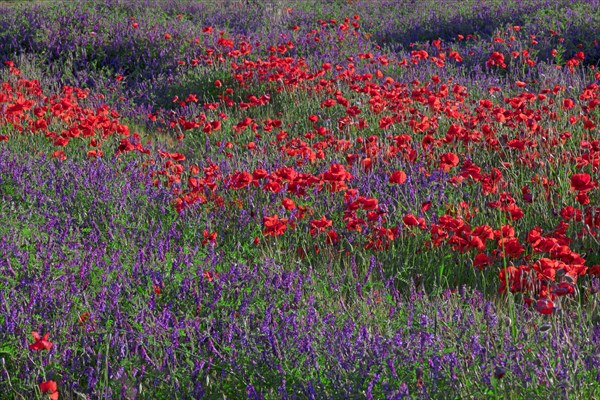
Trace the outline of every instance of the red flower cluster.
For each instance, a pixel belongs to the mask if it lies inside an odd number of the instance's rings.
[[[29,345],[30,350],[49,350],[52,348],[53,344],[48,340],[49,338],[49,333],[46,333],[42,338],[39,334],[39,333],[35,331],[31,333],[35,341],[34,343]]]
[[[154,184],[171,188],[175,210],[182,212],[193,205],[214,211],[247,210],[254,230],[275,241],[293,235],[307,235],[317,249],[320,241],[341,251],[346,242],[370,251],[384,251],[404,239],[423,234],[426,247],[462,254],[477,270],[493,270],[499,277],[499,292],[522,292],[531,298],[531,304],[542,313],[552,312],[555,297],[571,295],[580,276],[600,271],[586,262],[582,244],[600,235],[600,209],[597,205],[600,140],[595,138],[600,100],[600,85],[592,82],[577,94],[559,84],[547,87],[521,77],[511,85],[487,88],[474,100],[471,89],[435,75],[424,81],[403,82],[390,76],[399,68],[410,70],[424,63],[440,70],[452,63],[463,63],[463,55],[439,39],[426,46],[413,45],[407,59],[362,50],[341,64],[308,65],[307,60],[290,56],[295,43],[286,40],[266,45],[267,57],[259,56],[252,41],[242,35],[231,38],[222,32],[214,34],[214,44],[196,58],[178,64],[182,69],[206,65],[221,69],[224,75],[214,82],[215,98],[203,104],[199,95],[190,93],[172,98],[175,109],[166,115],[150,114],[149,119],[181,141],[203,135],[213,159],[194,160],[192,154],[157,149],[158,170],[152,173]],[[66,87],[59,95],[45,96],[38,82],[22,79],[13,62],[6,62],[13,81],[3,83],[0,92],[0,125],[8,126],[0,142],[38,134],[56,147],[53,156],[62,159],[78,144],[85,145],[88,157],[135,152],[146,163],[154,162],[151,151],[122,123],[117,112],[108,107],[88,108],[82,105],[89,91]],[[510,46],[523,29],[516,26],[493,37],[486,65],[491,74],[519,63],[526,69],[534,65],[536,38],[526,37],[531,49]],[[308,41],[357,44],[359,35],[349,19],[341,24],[322,21],[321,28],[305,34]],[[273,111],[271,99],[276,92],[308,94],[315,102],[302,118]],[[445,194],[453,191],[477,195],[445,205],[414,188],[418,182],[442,175]],[[541,209],[555,210],[550,232],[526,225]],[[260,192],[271,199],[260,214],[250,208],[245,197]],[[223,232],[204,230],[201,245],[216,245]],[[566,73],[580,67],[586,56],[580,51],[567,61]],[[49,348],[46,335],[31,346],[36,349]],[[128,78],[118,74],[113,84],[117,87]],[[318,199],[325,199],[327,211],[319,210]],[[459,36],[459,40],[478,40],[474,35]],[[202,35],[213,35],[213,27],[205,27]],[[559,169],[570,171],[566,177],[552,171]],[[164,32],[164,40],[178,39]],[[399,198],[390,201],[389,191]],[[140,26],[131,19],[131,28]],[[570,189],[574,196],[563,196]]]
[[[49,395],[49,399],[54,400],[58,400],[59,398],[59,393],[57,387],[57,383],[54,381],[51,380],[40,383],[39,385],[41,392],[45,394],[46,393]]]

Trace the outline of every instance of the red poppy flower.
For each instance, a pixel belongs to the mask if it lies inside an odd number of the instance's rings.
[[[576,196],[576,199],[580,205],[586,205],[590,203],[590,199],[586,192],[584,191],[580,191]]]
[[[595,276],[600,277],[600,264],[596,264],[596,265],[591,266],[588,271],[589,274]]]
[[[547,279],[553,281],[555,280],[557,270],[564,266],[564,263],[558,260],[554,260],[546,258],[541,258],[534,264],[533,268],[538,272],[538,277],[541,279]]]
[[[372,159],[368,157],[361,161],[361,164],[365,171],[370,171],[372,167]]]
[[[579,214],[579,218],[581,218],[581,211],[576,209],[571,206],[566,206],[561,209],[560,214],[563,219],[567,220],[571,220],[577,217],[578,213]]]
[[[564,110],[568,110],[572,109],[575,105],[574,101],[572,99],[566,98],[563,101],[563,108]]]
[[[349,180],[353,178],[353,177],[349,172],[345,170],[344,166],[340,164],[332,164],[329,169],[329,170],[322,174],[323,181],[329,184],[329,191],[333,192],[342,191],[348,189],[344,182]]]
[[[421,210],[422,212],[426,212],[430,209],[431,205],[431,201],[428,201],[421,203]]]
[[[498,249],[501,250],[502,254],[509,257],[516,258],[520,256],[525,250],[519,242],[517,238],[511,237],[506,237],[498,240]]]
[[[407,178],[406,174],[402,171],[399,170],[394,172],[390,175],[389,182],[393,184],[403,184],[405,183]]]
[[[478,270],[483,270],[485,266],[489,265],[491,261],[489,257],[486,254],[482,253],[478,253],[474,258],[473,263],[474,267],[480,269]]]
[[[53,154],[53,158],[56,158],[62,161],[66,160],[67,157],[66,156],[64,152],[65,151],[59,150],[55,150]]]
[[[317,232],[322,232],[326,230],[326,228],[331,227],[332,225],[332,220],[328,220],[325,216],[322,216],[321,219],[317,220],[312,220],[310,223],[311,228],[310,230],[310,234],[314,236]]]
[[[204,230],[203,235],[204,239],[201,242],[203,246],[210,242],[212,245],[216,244],[217,232],[210,232],[206,230]]]
[[[296,208],[294,201],[286,197],[282,201],[282,206],[287,210],[292,210]]]
[[[257,169],[252,173],[252,177],[257,180],[260,179],[262,179],[268,176],[268,172],[266,170],[262,169]]]
[[[274,215],[270,217],[267,216],[263,218],[263,223],[264,227],[263,236],[277,236],[281,235],[286,231],[287,227],[287,218],[280,219],[278,215]]]
[[[336,101],[332,99],[326,99],[328,100],[324,100],[321,104],[321,108],[328,108],[333,107],[336,103]]]
[[[582,173],[578,174],[571,175],[571,189],[581,192],[585,192],[590,190],[597,186],[597,183],[592,181],[591,176],[586,173]]]
[[[235,189],[240,189],[244,188],[248,186],[252,183],[253,179],[253,177],[250,173],[246,172],[240,172],[233,174],[231,177],[231,184],[229,185]]]
[[[53,144],[56,146],[64,147],[69,143],[69,139],[67,138],[62,137],[58,137],[54,140]]]
[[[543,298],[538,300],[537,301],[534,305],[534,309],[540,313],[545,315],[549,315],[553,313],[555,309],[554,301],[553,303],[550,299]]]
[[[52,348],[53,344],[48,340],[49,336],[49,333],[47,333],[42,337],[40,337],[39,333],[35,331],[31,333],[35,341],[34,343],[29,345],[30,350],[45,350],[43,349],[49,350]]]
[[[58,400],[59,398],[59,394],[57,390],[57,385],[55,381],[49,380],[50,381],[46,381],[39,384],[40,389],[42,393],[48,393],[51,400]]]
[[[352,175],[346,171],[343,165],[339,164],[332,164],[328,170],[323,175],[324,179],[330,181],[343,181],[347,180],[352,179]]]
[[[363,210],[374,210],[377,208],[378,204],[378,199],[376,198],[365,198],[361,196],[358,200],[362,206]]]
[[[404,215],[403,220],[404,224],[408,226],[409,227],[415,226],[419,226],[420,230],[425,228],[425,220],[422,218],[418,218],[412,214],[408,214]]]
[[[504,55],[501,53],[497,52],[493,52],[486,63],[487,68],[494,66],[498,66],[502,68],[506,68],[505,59]]]
[[[203,274],[204,278],[210,282],[211,282],[215,279],[213,278],[218,278],[218,273],[215,272],[214,276],[212,275],[210,271],[204,271]]]
[[[508,212],[510,215],[509,219],[514,220],[518,220],[524,217],[524,214],[522,210],[515,204],[511,204],[505,207],[504,206],[504,211]]]
[[[379,121],[379,128],[381,129],[385,129],[389,127],[394,123],[393,118],[389,116],[384,116],[386,117],[382,117]]]
[[[557,296],[562,296],[569,295],[575,292],[575,285],[571,283],[567,282],[562,282],[557,286],[552,289],[552,294],[556,295]]]
[[[336,243],[339,242],[339,237],[338,233],[334,230],[330,230],[326,232],[326,243],[331,245]]]
[[[442,155],[440,161],[440,168],[441,168],[446,172],[447,172],[452,168],[458,165],[459,161],[459,159],[457,155],[453,153],[450,152]]]
[[[501,270],[498,275],[500,283],[500,286],[497,291],[501,294],[505,293],[507,288],[507,282],[511,293],[522,292],[527,290],[530,285],[528,281],[528,274],[530,270],[527,266],[522,265],[517,268],[510,266]]]

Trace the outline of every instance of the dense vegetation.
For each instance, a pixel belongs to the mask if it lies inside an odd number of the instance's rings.
[[[598,186],[600,163],[600,20],[598,0],[496,1],[374,1],[219,2],[112,0],[0,5],[0,236],[0,394],[14,399],[249,398],[585,398],[600,397],[600,190]]]

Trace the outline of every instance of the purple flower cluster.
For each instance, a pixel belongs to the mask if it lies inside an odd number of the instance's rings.
[[[593,64],[599,59],[600,47],[594,34],[599,24],[593,17],[598,0],[590,0],[574,2],[563,0],[546,1],[542,8],[538,1],[502,2],[496,3],[466,2],[459,7],[450,6],[438,1],[420,2],[408,5],[405,1],[383,0],[374,8],[371,1],[359,1],[346,4],[321,4],[315,8],[305,7],[300,3],[291,8],[275,1],[273,13],[260,2],[227,2],[220,7],[190,2],[158,1],[146,8],[145,2],[68,2],[57,8],[44,4],[22,8],[3,8],[0,19],[0,61],[22,57],[38,70],[47,87],[66,85],[91,88],[104,95],[106,100],[115,104],[124,115],[139,120],[159,107],[170,108],[174,93],[181,95],[181,89],[216,79],[214,70],[203,63],[191,76],[188,70],[191,62],[201,58],[209,47],[215,49],[221,30],[235,41],[242,40],[252,44],[257,55],[268,56],[268,47],[294,41],[295,47],[287,53],[293,57],[304,57],[313,65],[328,63],[346,65],[349,57],[371,52],[376,58],[384,52],[395,54],[395,61],[409,59],[414,43],[426,43],[438,39],[462,54],[470,54],[463,63],[439,70],[433,64],[411,69],[403,74],[402,80],[408,82],[435,74],[445,78],[451,76],[459,83],[481,87],[500,84],[505,80],[493,71],[486,70],[484,66],[490,51],[477,40],[457,40],[458,35],[476,34],[480,37],[491,37],[508,24],[521,24],[528,34],[546,36],[547,30],[556,30],[555,39],[546,39],[530,49],[538,65],[524,71],[515,67],[511,73],[521,80],[534,79],[542,81],[553,72],[544,61],[552,60],[551,50],[558,47],[564,60],[584,50],[586,63]],[[347,35],[342,45],[335,30],[315,40],[310,31],[321,28],[317,21],[341,21],[360,15],[360,34],[355,37]],[[532,46],[528,35],[518,39],[514,47],[526,49]],[[113,81],[118,74],[127,79],[118,85]],[[356,73],[375,72],[370,68],[360,67]],[[204,27],[213,27],[211,34],[203,32]],[[298,25],[299,31],[290,30]]]
[[[347,397],[388,398],[481,395],[497,389],[522,393],[550,393],[560,387],[567,393],[593,395],[600,363],[600,327],[584,309],[580,314],[558,314],[547,327],[540,316],[517,306],[512,317],[497,314],[497,307],[480,293],[461,286],[456,294],[449,290],[433,298],[412,288],[406,298],[397,288],[402,284],[386,277],[375,258],[365,276],[354,268],[318,270],[307,266],[282,265],[269,259],[250,265],[230,261],[214,247],[201,248],[187,229],[198,221],[193,213],[177,215],[169,211],[166,190],[152,186],[146,170],[126,163],[60,161],[34,158],[2,151],[0,155],[0,200],[4,208],[0,240],[0,309],[4,310],[0,323],[1,368],[0,391],[11,394],[18,382],[36,385],[43,370],[47,378],[58,382],[62,395],[85,393],[93,397],[115,398],[179,396],[201,398],[221,393],[234,398],[245,392],[249,398],[332,398]],[[36,359],[28,351],[31,331],[50,332],[51,349]]]
[[[223,1],[222,7],[194,2],[109,0],[0,9],[0,61],[13,60],[17,63],[1,71],[2,80],[39,79],[50,96],[64,84],[93,89],[86,103],[93,107],[107,103],[125,117],[153,130],[135,139],[148,145],[149,157],[132,152],[82,160],[83,154],[98,143],[72,140],[68,161],[30,154],[39,136],[9,121],[0,131],[0,398],[35,397],[34,388],[58,387],[61,398],[247,398],[256,399],[536,397],[600,397],[599,279],[584,275],[568,296],[558,297],[546,316],[520,304],[522,294],[491,297],[457,282],[475,282],[464,276],[477,274],[478,289],[497,291],[498,268],[473,269],[471,255],[461,251],[460,241],[435,243],[435,230],[412,220],[423,216],[431,226],[471,212],[478,216],[463,218],[472,227],[486,223],[503,237],[507,219],[494,212],[480,185],[463,185],[458,161],[445,169],[433,147],[459,153],[461,162],[474,160],[486,174],[507,154],[475,150],[448,135],[447,119],[435,109],[439,82],[449,91],[461,92],[459,85],[469,86],[467,97],[453,93],[457,103],[475,105],[487,87],[497,109],[516,85],[526,91],[561,84],[572,98],[590,83],[579,69],[569,73],[563,60],[585,51],[585,63],[594,64],[600,53],[596,38],[598,0],[572,1],[561,0],[504,2],[384,1],[321,2],[314,7],[274,0],[274,13],[260,1]],[[303,94],[304,86],[268,83],[269,69],[238,68],[237,61],[260,64],[271,55],[294,58],[294,62],[324,73],[300,82],[315,89]],[[482,246],[504,268],[535,262],[529,247],[510,259],[497,237],[498,249]],[[580,158],[566,146],[592,147],[573,116],[563,158]],[[367,103],[366,91],[397,83],[398,88],[381,94],[403,98],[395,111],[391,102]],[[3,118],[35,123],[19,110],[31,107],[6,96]],[[549,169],[547,195],[568,191],[568,174]],[[511,171],[541,199],[540,177],[525,167]],[[390,157],[393,136],[411,132],[411,151]],[[537,203],[528,206],[528,221],[514,222],[523,237],[537,221]],[[485,65],[493,51],[500,51],[509,66],[494,68]],[[526,187],[505,185],[500,196],[526,197]],[[596,239],[591,235],[579,250],[591,266],[599,259],[586,245]],[[282,238],[269,237],[265,219],[282,223]],[[166,136],[182,134],[185,122],[199,121],[203,122],[176,141]],[[356,109],[362,113],[352,127],[340,123]],[[546,234],[554,228],[547,213],[538,219]],[[414,123],[433,115],[430,129],[414,129]],[[269,105],[241,104],[265,93]],[[474,114],[459,121],[471,130],[478,130]],[[322,178],[335,165],[345,168],[326,183]],[[392,113],[399,120],[385,129],[380,118]],[[226,52],[252,46],[247,58]],[[417,101],[421,89],[432,97],[427,104]],[[220,123],[212,132],[201,131],[207,121]],[[332,184],[347,184],[351,191],[328,190]],[[235,79],[236,69],[250,72],[249,78]],[[465,55],[465,62],[451,58],[451,50]],[[587,127],[596,117],[585,108]],[[357,66],[351,81],[347,76],[349,64]],[[206,103],[224,100],[215,111]],[[446,63],[430,61],[443,52]],[[191,206],[174,211],[178,200]],[[363,108],[337,107],[344,102]]]

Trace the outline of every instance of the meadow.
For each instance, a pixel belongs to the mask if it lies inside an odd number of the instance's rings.
[[[0,2],[0,399],[485,399],[600,399],[600,0],[410,1],[406,0],[294,1],[85,0],[77,2]]]

